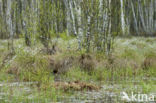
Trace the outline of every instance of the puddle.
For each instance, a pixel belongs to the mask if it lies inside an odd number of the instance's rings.
[[[39,82],[14,82],[12,83],[0,83],[0,87],[8,86],[9,87],[14,87],[17,86],[15,87],[19,86],[17,87],[29,85],[37,84]]]

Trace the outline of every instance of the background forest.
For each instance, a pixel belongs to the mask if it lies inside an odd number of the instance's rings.
[[[114,1],[108,0],[84,0],[86,1],[80,0],[25,0],[0,0],[0,25],[1,23],[0,32],[0,37],[3,39],[8,38],[12,39],[17,38],[24,37],[26,45],[31,46],[32,42],[36,42],[36,39],[41,41],[45,47],[48,47],[49,42],[52,38],[56,37],[60,37],[61,33],[66,33],[62,36],[73,36],[77,37],[79,47],[77,48],[81,49],[83,44],[87,51],[91,50],[90,49],[90,45],[94,45],[93,47],[101,51],[105,51],[109,52],[112,45],[112,40],[115,36],[120,35],[125,36],[129,35],[144,36],[154,36],[156,31],[156,1],[154,0],[112,0]]]
[[[156,27],[156,0],[0,0],[0,102],[9,103],[7,102],[16,103],[20,102],[29,103],[38,103],[63,102],[71,103],[88,102],[85,100],[89,100],[92,102],[105,103],[121,103],[119,95],[123,90],[123,87],[129,94],[131,91],[156,94],[156,82],[155,84],[156,76]],[[65,99],[65,97],[69,98],[73,95],[74,99]],[[111,97],[112,90],[116,96]],[[117,89],[109,88],[113,83],[113,88],[119,88]],[[91,91],[91,95],[87,93]],[[105,92],[109,92],[106,96]],[[115,83],[117,87],[114,86]]]

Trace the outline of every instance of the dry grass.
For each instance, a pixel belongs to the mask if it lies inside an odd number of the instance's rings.
[[[57,89],[62,89],[66,91],[71,90],[81,91],[86,90],[90,90],[88,91],[94,90],[98,90],[102,87],[100,87],[94,84],[81,82],[79,81],[76,81],[72,82],[56,82],[53,84],[53,88],[54,87]]]
[[[147,70],[151,68],[156,68],[156,58],[154,57],[146,57],[143,62],[142,64],[142,68],[145,70]]]

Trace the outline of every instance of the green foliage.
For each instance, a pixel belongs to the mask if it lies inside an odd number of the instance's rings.
[[[122,57],[127,58],[136,58],[136,53],[134,49],[132,49],[126,48],[124,52],[124,54],[122,54]]]
[[[119,38],[119,40],[115,41],[117,45],[114,49],[115,52],[111,55],[111,58],[107,58],[104,54],[100,52],[98,53],[94,52],[86,53],[84,49],[81,51],[77,51],[76,44],[77,46],[77,42],[75,38],[70,39],[66,36],[63,32],[58,39],[59,44],[58,45],[59,49],[61,49],[61,52],[59,51],[55,54],[51,56],[51,55],[44,54],[39,51],[43,48],[39,42],[37,45],[30,47],[25,46],[24,39],[16,40],[14,41],[15,47],[15,55],[14,55],[5,61],[5,69],[4,66],[0,72],[0,81],[7,82],[12,82],[17,80],[20,81],[36,81],[40,83],[32,86],[31,85],[32,91],[28,93],[23,90],[23,89],[7,87],[3,87],[3,91],[7,91],[10,96],[5,96],[4,100],[9,100],[14,103],[21,102],[38,102],[38,100],[42,102],[48,102],[57,101],[58,96],[65,96],[69,93],[57,89],[52,86],[55,82],[54,80],[55,76],[52,72],[53,72],[52,67],[48,65],[51,59],[55,61],[63,61],[68,64],[66,57],[70,57],[74,58],[73,62],[76,58],[77,62],[74,62],[67,72],[60,74],[55,74],[60,76],[63,82],[66,81],[75,81],[79,80],[85,82],[95,83],[103,85],[109,84],[108,82],[114,83],[121,84],[123,88],[120,90],[114,90],[120,92],[125,87],[130,86],[127,91],[130,93],[132,90],[136,92],[139,90],[135,88],[134,89],[134,85],[133,81],[140,81],[136,83],[142,88],[142,92],[147,93],[151,93],[155,88],[154,84],[154,80],[151,79],[155,76],[156,71],[155,66],[151,66],[146,70],[142,69],[142,64],[145,58],[156,58],[155,47],[155,39],[151,39],[149,43],[146,38],[137,38],[137,42],[135,38]],[[92,56],[96,62],[96,66],[95,66],[94,70],[88,72],[84,70],[79,66],[80,61],[79,59],[83,54]],[[0,41],[1,45],[0,46],[0,64],[3,59],[8,51],[6,47],[7,47],[7,41]],[[73,47],[69,50],[65,49],[68,42],[72,42],[71,47]],[[33,98],[29,99],[27,97],[31,96],[32,94]],[[10,70],[15,70],[12,73],[8,72]],[[148,80],[142,80],[143,77]],[[137,46],[140,48],[133,48]],[[141,48],[143,44],[144,48]],[[72,94],[74,92],[71,90]]]
[[[74,39],[74,37],[76,36],[72,35],[67,36],[66,32],[62,32],[64,33],[60,33],[59,36],[61,38],[64,40],[68,40],[66,41],[73,39]]]

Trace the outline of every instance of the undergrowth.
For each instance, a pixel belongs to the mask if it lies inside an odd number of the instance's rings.
[[[144,78],[151,78],[156,77],[156,64],[155,66],[156,58],[156,47],[154,39],[150,38],[145,39],[139,38],[140,40],[135,41],[133,38],[129,39],[125,38],[126,39],[120,39],[116,40],[116,44],[114,50],[114,51],[110,57],[106,57],[104,53],[95,53],[93,52],[86,54],[85,51],[77,51],[76,44],[74,40],[71,41],[70,46],[71,49],[66,48],[69,43],[69,41],[58,39],[58,46],[60,50],[53,55],[49,55],[41,52],[43,48],[41,45],[34,46],[30,47],[25,46],[22,39],[15,41],[15,55],[10,56],[6,46],[7,46],[6,42],[0,41],[4,45],[0,49],[0,81],[7,81],[11,82],[18,81],[25,81],[23,82],[32,81],[39,83],[36,85],[40,92],[41,93],[37,94],[38,89],[36,92],[36,97],[40,97],[41,101],[47,98],[53,98],[52,102],[57,100],[57,95],[65,95],[66,93],[62,90],[57,90],[50,85],[53,84],[56,77],[59,77],[63,81],[81,81],[90,83],[91,82],[99,83],[103,82],[106,83],[110,81],[118,82],[119,83],[125,81],[137,80],[139,77],[144,92],[148,92],[153,90],[150,88],[154,88],[150,84],[155,85],[155,82],[151,81],[148,85],[141,79]],[[19,96],[19,101],[24,99],[23,98]],[[11,101],[16,101],[13,96]],[[62,37],[65,39],[67,37]],[[25,102],[27,101],[25,98]]]

